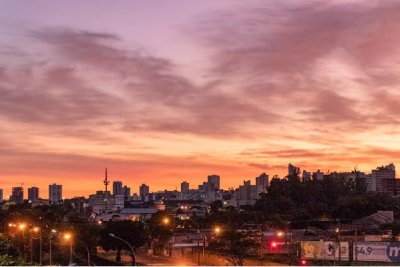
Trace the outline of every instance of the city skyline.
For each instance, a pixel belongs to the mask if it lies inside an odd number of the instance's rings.
[[[399,180],[396,173],[394,164],[390,163],[376,167],[370,170],[362,170],[355,167],[355,168],[347,170],[330,170],[326,171],[318,169],[316,170],[307,170],[296,164],[289,163],[286,168],[286,174],[282,176],[265,172],[259,173],[250,177],[244,177],[241,181],[234,185],[226,187],[220,185],[224,185],[229,178],[230,177],[222,177],[217,174],[210,174],[203,178],[198,183],[188,182],[191,179],[183,179],[173,187],[158,188],[154,189],[152,183],[143,181],[138,184],[133,186],[130,182],[123,179],[113,178],[108,178],[108,192],[113,195],[142,196],[141,188],[144,186],[148,187],[149,193],[154,193],[166,191],[176,191],[184,193],[182,190],[182,184],[187,184],[187,188],[191,190],[198,190],[206,183],[212,183],[214,189],[228,190],[232,189],[236,190],[244,183],[248,182],[256,184],[258,183],[258,179],[264,175],[266,175],[266,187],[271,181],[271,179],[276,178],[282,179],[290,176],[297,175],[300,180],[308,179],[315,180],[323,180],[324,176],[336,173],[338,174],[359,172],[357,173],[373,176],[374,172],[380,169],[390,168],[393,172],[392,178]],[[38,187],[34,184],[27,184],[23,183],[11,188],[0,188],[5,200],[11,196],[11,192],[13,188],[22,188],[24,193],[24,199],[30,200],[30,189],[39,190],[36,194],[38,194],[40,199],[47,199],[42,195],[50,196],[50,190],[46,191]],[[82,194],[80,195],[73,191],[61,189],[61,194],[66,196],[60,198],[65,199],[77,197],[87,197],[98,191],[104,191],[104,177],[96,182],[96,189],[93,189],[94,183],[88,194]],[[44,187],[48,188],[55,185],[63,187],[63,185],[55,182]],[[372,189],[367,186],[367,191]],[[376,191],[376,188],[371,190]],[[123,190],[128,190],[127,193]],[[298,172],[296,175],[296,169]],[[69,192],[66,194],[63,192]]]
[[[212,173],[221,175],[221,188],[233,187],[264,172],[282,177],[286,174],[288,161],[306,170],[347,171],[357,168],[368,171],[391,162],[399,167],[400,145],[398,76],[400,50],[398,46],[400,3],[395,1],[365,1],[357,0],[323,1],[167,1],[120,1],[116,4],[105,1],[69,1],[63,4],[44,0],[32,2],[4,0],[0,4],[0,126],[0,182],[5,196],[10,195],[11,188],[24,182],[25,188],[37,185],[46,196],[46,187],[55,182],[63,185],[64,197],[86,196],[92,193],[95,184],[100,190],[104,167],[109,168],[111,181],[121,181],[136,192],[144,180],[154,191],[178,187],[183,180],[197,186]]]

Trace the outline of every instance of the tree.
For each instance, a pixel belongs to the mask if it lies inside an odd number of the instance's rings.
[[[112,221],[106,223],[104,228],[100,231],[100,245],[105,251],[113,250],[117,250],[116,262],[121,262],[121,251],[124,250],[131,251],[130,247],[124,242],[109,235],[113,234],[117,237],[121,238],[125,240],[136,250],[146,244],[148,237],[148,233],[144,223],[137,221]],[[131,252],[132,261],[135,261],[134,255]]]
[[[86,259],[87,253],[86,247],[89,251],[90,255],[95,255],[97,251],[97,245],[99,244],[101,229],[102,229],[100,225],[87,222],[87,220],[79,223],[74,224],[74,230],[75,234],[79,239],[75,243],[76,251],[82,258]]]
[[[222,254],[231,263],[236,266],[243,266],[245,257],[249,255],[256,247],[256,241],[250,237],[249,237],[244,234],[233,229],[227,229],[229,230],[224,230],[220,237],[219,237],[214,241],[210,242],[209,247],[214,250]]]
[[[0,266],[27,266],[28,264],[22,258],[18,257],[13,257],[7,254],[3,254],[5,255],[0,255]]]
[[[20,266],[27,265],[27,264],[23,259],[21,254],[16,247],[14,247],[12,242],[5,237],[5,236],[1,234],[0,237],[0,266]]]
[[[223,202],[220,200],[216,200],[214,201],[210,204],[211,212],[214,213],[220,210],[223,206]]]
[[[170,239],[173,234],[173,230],[175,227],[175,222],[171,216],[167,212],[163,211],[159,211],[153,215],[150,221],[148,221],[148,229],[149,233],[148,246],[149,248],[153,249],[153,247],[157,249],[162,246]]]

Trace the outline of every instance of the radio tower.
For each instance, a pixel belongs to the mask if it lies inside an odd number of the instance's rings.
[[[105,211],[104,213],[108,212],[107,211],[108,195],[108,191],[107,193],[108,186],[110,182],[108,180],[107,172],[107,168],[105,168],[105,178],[104,182],[105,188]]]

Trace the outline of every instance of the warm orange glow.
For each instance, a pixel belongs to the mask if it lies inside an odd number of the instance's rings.
[[[33,232],[38,233],[40,230],[40,228],[38,227],[34,227],[33,230]]]
[[[216,234],[220,234],[222,230],[220,230],[222,229],[218,226],[214,228],[214,233]]]
[[[24,229],[25,231],[26,225],[25,223],[24,223],[20,223],[18,226],[19,230],[23,231]]]
[[[71,233],[64,233],[63,235],[63,239],[67,241],[68,241],[72,240],[72,236],[73,237]]]
[[[287,164],[291,163],[309,172],[342,172],[357,169],[367,173],[378,166],[390,163],[400,166],[399,86],[400,50],[398,39],[400,1],[317,1],[324,3],[323,8],[309,8],[309,1],[287,1],[281,5],[274,5],[275,1],[256,1],[242,6],[238,1],[220,1],[206,0],[207,4],[189,6],[186,1],[175,1],[167,6],[172,12],[165,12],[150,1],[124,1],[122,5],[104,4],[96,6],[101,14],[107,14],[108,20],[94,22],[89,18],[93,11],[91,7],[67,1],[66,15],[58,16],[59,9],[48,0],[40,9],[21,8],[30,12],[21,12],[20,1],[8,1],[0,7],[1,30],[8,32],[0,36],[0,100],[1,148],[8,153],[0,153],[3,194],[10,195],[13,186],[23,183],[25,188],[39,186],[41,199],[48,199],[48,184],[63,184],[63,197],[87,196],[103,189],[103,168],[108,167],[110,180],[121,179],[135,194],[142,183],[149,184],[151,192],[178,188],[184,177],[193,189],[207,180],[207,174],[221,175],[221,188],[238,187],[246,179],[253,179],[265,171],[271,179],[275,174],[282,178],[288,174]],[[16,22],[24,20],[28,13],[34,29],[27,31]],[[184,25],[188,34],[176,35],[176,25]],[[360,22],[341,25],[346,19],[360,16]],[[140,16],[131,16],[127,9],[145,13]],[[177,45],[159,45],[170,41],[172,35]],[[43,14],[54,14],[48,17],[42,28]],[[228,25],[221,14],[229,14],[230,20]],[[242,25],[250,25],[251,31],[241,30]],[[168,17],[161,23],[159,12]],[[46,25],[64,25],[55,28]]]
[[[170,219],[166,217],[166,218],[163,219],[163,224],[165,224],[166,225],[170,223]]]

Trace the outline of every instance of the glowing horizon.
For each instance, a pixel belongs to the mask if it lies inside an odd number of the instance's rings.
[[[5,196],[20,183],[41,188],[41,197],[47,196],[48,183],[62,183],[64,197],[87,195],[102,189],[103,169],[108,166],[111,180],[121,180],[135,192],[143,181],[153,190],[176,189],[184,179],[193,187],[204,181],[209,174],[220,174],[223,188],[234,187],[265,172],[270,175],[286,176],[288,162],[310,171],[350,171],[356,166],[366,172],[389,163],[400,164],[399,90],[400,48],[398,44],[400,3],[395,1],[369,1],[355,0],[319,1],[204,1],[198,2],[178,0],[158,1],[69,1],[62,4],[47,0],[34,1],[5,0],[0,3],[0,149],[0,179]]]

